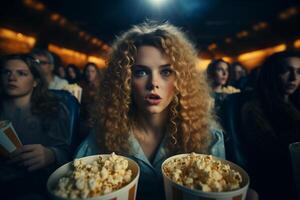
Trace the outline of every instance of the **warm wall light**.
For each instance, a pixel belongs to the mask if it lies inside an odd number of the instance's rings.
[[[58,21],[60,19],[60,15],[56,13],[54,13],[50,15],[50,19],[53,21]]]
[[[34,9],[39,11],[43,11],[45,9],[45,5],[35,0],[23,0],[23,3],[27,6]]]
[[[253,25],[252,29],[253,27],[253,30],[258,31],[265,29],[268,27],[268,23],[266,22],[260,22],[258,23],[254,25]]]
[[[73,50],[61,47],[53,44],[49,44],[48,47],[49,51],[53,52],[59,55],[60,57],[64,62],[64,63],[68,64],[73,63],[71,64],[76,64],[80,66],[82,66],[86,63],[87,59],[87,55],[84,53],[83,53]]]
[[[212,60],[210,59],[206,59],[198,58],[197,69],[199,71],[205,71],[207,68],[209,64]]]
[[[222,57],[222,60],[227,61],[225,62],[231,63],[232,62],[232,58],[228,57]]]
[[[53,52],[59,55],[64,62],[64,63],[69,64],[71,64],[69,63],[75,64],[81,67],[83,66],[88,62],[93,62],[97,64],[97,66],[101,67],[102,68],[106,66],[105,63],[105,59],[100,57],[92,56],[86,55],[88,54],[83,53],[73,50],[61,47],[53,44],[49,44],[48,47],[49,51]]]
[[[237,33],[237,37],[240,38],[246,37],[250,34],[246,31],[240,31],[242,32]]]
[[[300,48],[300,39],[296,39],[298,40],[295,40],[293,44],[295,48]]]
[[[217,45],[214,43],[213,43],[209,45],[208,48],[210,51],[211,51],[217,48]]]
[[[98,39],[96,38],[94,38],[90,41],[94,44],[97,44],[98,43]]]
[[[298,14],[299,12],[299,8],[295,7],[291,7],[285,10],[280,13],[279,12],[278,18],[281,20],[286,20]]]
[[[92,62],[96,64],[97,64],[98,67],[102,68],[106,66],[105,59],[98,57],[93,56],[89,56],[88,58],[88,62]]]
[[[37,40],[33,37],[29,36],[27,36],[21,33],[15,32],[12,30],[11,30],[4,28],[0,28],[0,37],[5,38],[3,39],[7,39],[14,40],[20,42],[25,43],[31,47],[33,47],[36,41]]]
[[[228,37],[228,38],[225,39],[225,42],[228,44],[232,43],[232,39]]]
[[[251,69],[260,65],[266,57],[276,52],[283,51],[286,49],[286,45],[285,44],[281,44],[276,46],[264,49],[254,51],[242,54],[238,56],[238,61],[245,65],[248,69]]]
[[[102,44],[102,50],[106,51],[106,52],[110,51],[110,47],[108,45],[104,44],[103,46]]]

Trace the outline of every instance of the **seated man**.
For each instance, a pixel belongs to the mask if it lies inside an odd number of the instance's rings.
[[[54,59],[51,53],[46,50],[36,49],[35,48],[32,52],[32,55],[39,61],[41,68],[42,71],[45,77],[48,84],[48,89],[53,89],[60,90],[67,86],[68,84],[67,80],[61,78],[55,75],[54,74]]]

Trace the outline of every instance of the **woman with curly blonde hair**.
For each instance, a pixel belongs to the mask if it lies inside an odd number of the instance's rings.
[[[209,90],[205,77],[196,70],[197,55],[195,50],[182,31],[168,23],[159,24],[150,22],[135,26],[120,36],[113,45],[107,69],[102,82],[94,111],[96,128],[81,145],[75,157],[80,157],[93,154],[115,152],[132,158],[139,164],[141,171],[137,195],[137,199],[164,199],[162,175],[160,169],[163,161],[170,156],[180,153],[193,152],[211,154],[224,158],[224,146],[222,133],[213,128],[215,123],[211,109]]]

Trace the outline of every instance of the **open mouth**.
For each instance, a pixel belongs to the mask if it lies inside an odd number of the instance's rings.
[[[162,99],[159,95],[155,94],[148,94],[150,95],[146,95],[145,98],[145,99],[148,103],[148,104],[152,105],[156,105],[160,103]]]

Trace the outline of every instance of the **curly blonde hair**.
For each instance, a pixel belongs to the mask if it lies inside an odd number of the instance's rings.
[[[130,151],[128,140],[130,134],[133,117],[134,107],[131,96],[131,82],[132,74],[131,69],[134,64],[137,53],[137,49],[141,46],[148,45],[158,48],[169,57],[171,66],[175,73],[175,95],[169,107],[169,120],[167,124],[168,149],[170,153],[190,152],[192,151],[206,153],[211,140],[209,131],[211,122],[215,120],[211,111],[209,89],[206,79],[203,74],[196,70],[197,54],[193,46],[188,40],[182,31],[168,23],[159,24],[151,22],[145,22],[132,28],[120,36],[113,45],[108,64],[108,67],[103,79],[97,100],[96,110],[93,110],[98,127],[97,132],[98,144],[103,151],[128,152]]]

